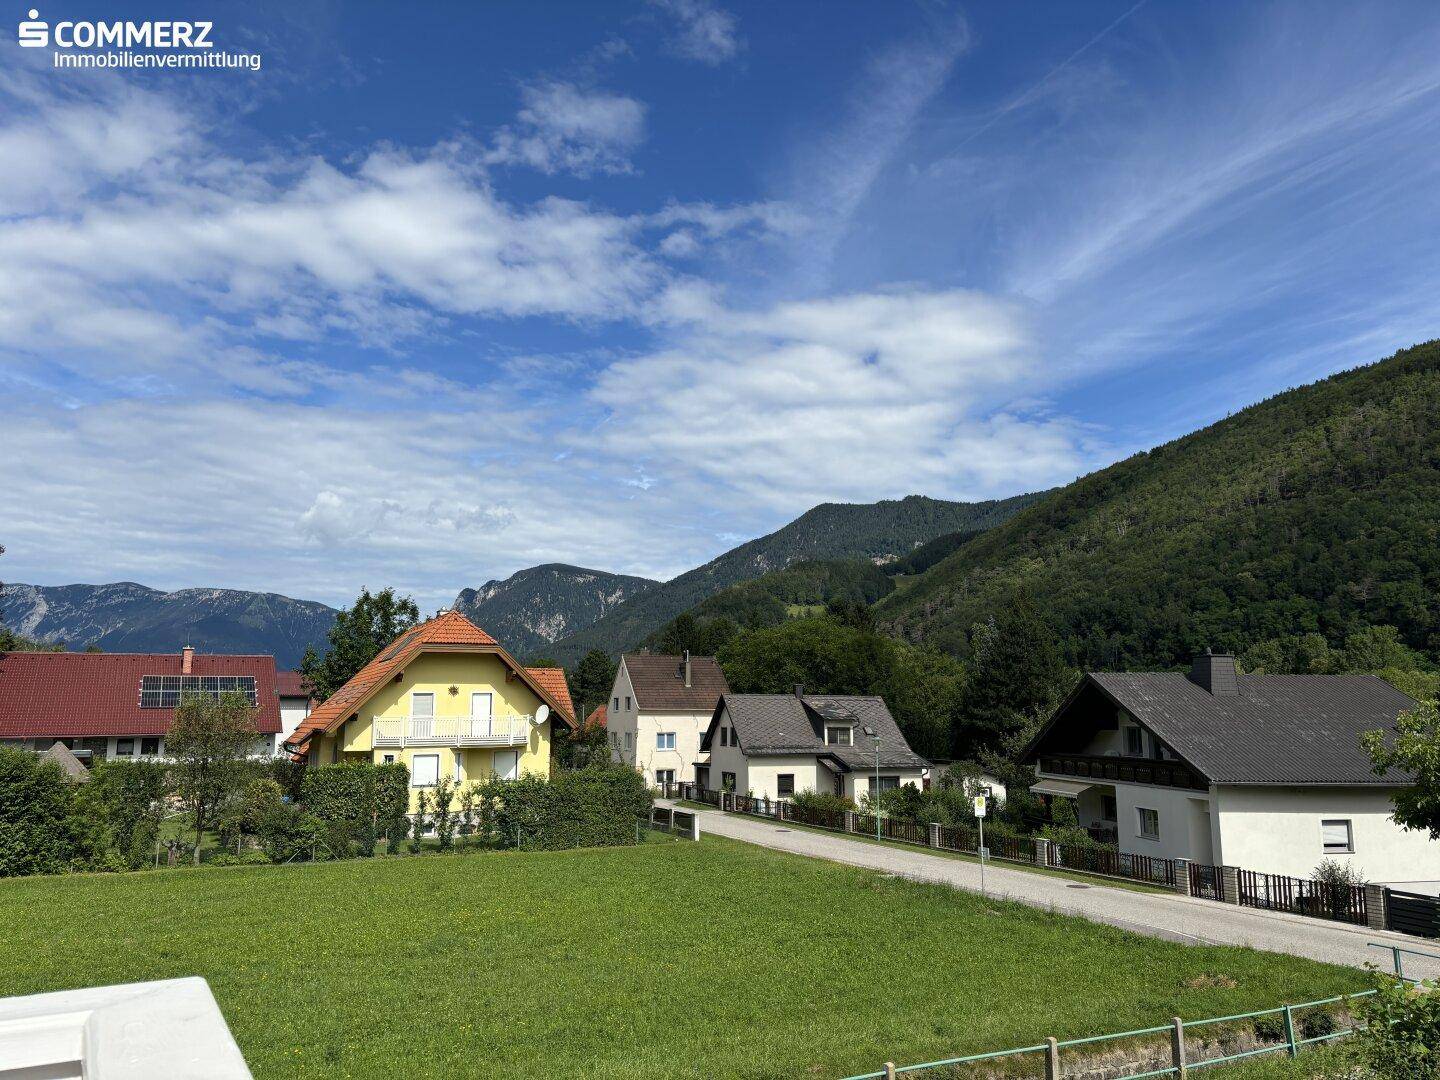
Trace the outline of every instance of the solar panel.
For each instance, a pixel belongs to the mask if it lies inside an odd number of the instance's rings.
[[[226,693],[242,693],[252,706],[259,704],[255,676],[153,676],[142,676],[140,687],[140,708],[176,708],[184,695],[198,693],[217,698]]]

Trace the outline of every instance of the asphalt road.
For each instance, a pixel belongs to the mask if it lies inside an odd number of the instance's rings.
[[[1244,908],[1176,894],[1140,892],[1106,886],[1101,879],[1087,887],[1066,878],[1021,870],[991,861],[985,871],[987,894],[1105,923],[1150,936],[1188,943],[1238,945],[1357,967],[1370,963],[1392,968],[1391,944],[1440,955],[1440,942],[1283,913]],[[856,841],[841,834],[822,833],[740,815],[701,811],[701,831],[788,852],[863,867],[920,881],[937,882],[974,892],[980,892],[979,864],[931,854],[921,848]],[[1440,959],[1405,958],[1406,975],[1440,979]],[[1371,942],[1383,944],[1384,949],[1370,947]]]

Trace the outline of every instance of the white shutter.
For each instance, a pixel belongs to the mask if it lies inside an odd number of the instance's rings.
[[[1322,821],[1322,838],[1324,851],[1336,853],[1352,851],[1351,822],[1347,819]]]
[[[438,782],[439,766],[439,754],[434,754],[414,755],[411,760],[411,782],[413,787],[433,786]]]
[[[412,716],[419,718],[433,718],[435,710],[435,698],[433,693],[427,692],[412,693]]]

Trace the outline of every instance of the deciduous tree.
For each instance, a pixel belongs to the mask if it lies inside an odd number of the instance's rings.
[[[217,822],[223,805],[238,789],[246,774],[244,764],[258,737],[254,708],[242,693],[228,693],[223,695],[185,694],[176,710],[174,721],[166,738],[166,750],[172,761],[170,776],[173,792],[188,812],[195,832],[194,862],[199,865],[203,832]]]
[[[396,596],[392,588],[388,587],[373,595],[365,588],[351,608],[341,610],[327,635],[330,646],[323,657],[312,648],[307,648],[299,669],[319,700],[325,700],[378,655],[382,648],[419,622],[419,611],[412,598]]]

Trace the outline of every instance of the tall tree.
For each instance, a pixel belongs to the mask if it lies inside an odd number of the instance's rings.
[[[373,595],[365,588],[351,608],[341,610],[327,636],[330,646],[322,658],[312,647],[307,649],[300,666],[300,670],[319,701],[328,698],[374,658],[389,643],[419,622],[419,610],[411,597],[397,597],[393,589],[388,587]]]
[[[953,729],[953,754],[966,759],[983,747],[996,745],[1044,719],[1054,709],[1073,678],[1063,662],[1053,631],[1040,615],[1028,593],[1022,590],[991,622],[978,627],[974,637],[974,668],[959,699],[959,714]]]
[[[194,863],[199,864],[204,831],[218,821],[220,809],[239,786],[245,774],[244,764],[258,737],[254,707],[242,693],[229,693],[218,696],[191,693],[182,697],[166,741],[166,752],[172,760],[170,778],[174,793],[189,814],[195,832]]]
[[[565,673],[577,712],[577,719],[582,720],[591,708],[607,701],[614,683],[618,665],[601,649],[590,649],[573,668]]]
[[[1370,756],[1375,773],[1382,776],[1393,769],[1412,777],[1410,785],[1396,790],[1391,798],[1395,809],[1391,818],[1406,830],[1427,830],[1432,839],[1440,840],[1440,710],[1434,700],[1422,701],[1417,708],[1398,717],[1393,732],[1375,731],[1362,734],[1361,745]]]

